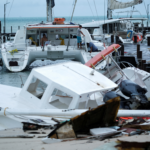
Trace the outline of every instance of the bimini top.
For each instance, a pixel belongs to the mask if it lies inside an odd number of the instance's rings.
[[[103,20],[99,21],[95,21],[83,24],[81,25],[84,27],[99,27],[100,25],[112,23],[116,22],[116,23],[120,21],[127,20],[143,20],[144,21],[148,19],[146,18],[119,18],[121,19],[116,19],[104,20],[106,21]]]
[[[33,69],[33,75],[36,74],[42,78],[40,79],[46,78],[47,84],[49,81],[53,82],[53,83],[70,90],[79,95],[87,93],[101,91],[110,89],[118,87],[117,86],[117,85],[106,77],[100,73],[96,71],[95,70],[94,75],[91,75],[92,69],[80,63],[76,62],[66,62],[68,63],[63,63],[50,66],[41,67],[39,68]]]
[[[42,29],[40,28],[44,29],[45,27],[45,29],[54,28],[78,28],[79,26],[78,25],[70,24],[59,24],[61,25],[57,24],[59,25],[54,25],[51,23],[47,23],[43,24],[45,23],[41,24],[40,23],[38,24],[30,24],[26,25],[27,30],[34,29]]]

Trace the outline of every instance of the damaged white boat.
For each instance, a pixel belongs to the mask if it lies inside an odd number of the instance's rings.
[[[80,113],[86,111],[89,107],[94,108],[102,104],[103,104],[103,95],[99,96],[95,93],[100,93],[104,91],[110,90],[117,87],[117,84],[116,84],[100,73],[95,71],[88,67],[77,62],[68,62],[66,63],[58,64],[50,66],[41,67],[39,68],[33,69],[26,82],[22,89],[3,85],[0,85],[0,93],[1,97],[0,102],[0,129],[6,129],[11,128],[22,127],[23,126],[22,122],[36,123],[43,124],[48,124],[52,125],[56,124],[50,117],[54,117],[68,118],[75,115]],[[45,116],[51,116],[49,117],[43,117]],[[40,122],[37,121],[40,120]]]

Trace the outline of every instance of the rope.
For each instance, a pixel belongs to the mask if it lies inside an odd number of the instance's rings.
[[[9,108],[7,106],[4,110],[4,114],[6,117],[6,113],[5,112],[7,111],[5,110]]]
[[[92,1],[94,1],[94,5],[96,10],[97,17],[98,19],[98,14],[95,2],[95,0]]]
[[[87,0],[91,11],[94,18],[94,14],[90,5],[89,0]]]
[[[8,18],[13,4],[14,0],[13,0],[10,10],[8,14]]]
[[[144,2],[145,9],[147,16],[148,14],[146,7],[145,2],[144,0],[143,0]]]

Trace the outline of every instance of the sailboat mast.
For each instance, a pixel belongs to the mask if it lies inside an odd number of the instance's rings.
[[[50,0],[46,0],[47,2],[47,22],[52,22],[52,1]]]
[[[112,0],[107,0],[107,17],[108,19],[112,19],[112,10],[110,9],[111,1]]]
[[[71,18],[70,22],[72,22],[72,20],[74,13],[77,1],[78,0],[75,0],[74,6]]]

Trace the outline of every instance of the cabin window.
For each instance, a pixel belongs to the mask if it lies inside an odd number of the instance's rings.
[[[33,77],[31,82],[27,90],[29,93],[33,95],[39,99],[43,99],[42,98],[47,87],[47,84],[44,82],[35,77]]]
[[[68,109],[71,102],[73,98],[73,97],[66,93],[60,90],[55,88],[53,91],[49,101],[51,105],[59,109]]]

